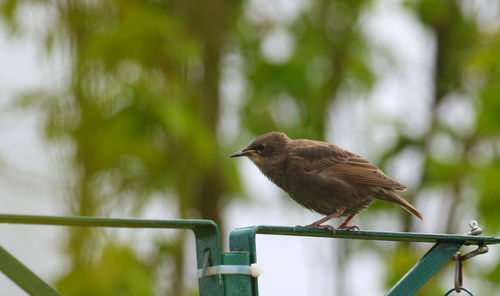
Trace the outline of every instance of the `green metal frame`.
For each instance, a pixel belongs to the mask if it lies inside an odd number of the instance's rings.
[[[221,252],[220,234],[217,225],[211,220],[153,220],[86,217],[63,217],[19,215],[0,215],[0,223],[65,226],[95,227],[149,228],[166,229],[189,229],[194,232],[196,241],[197,268],[202,271],[205,267],[230,265],[247,266],[256,262],[256,234],[320,237],[326,237],[346,239],[353,239],[434,243],[433,247],[394,285],[386,295],[394,296],[398,295],[412,295],[464,245],[488,245],[500,243],[500,238],[485,236],[429,234],[393,232],[355,231],[347,231],[339,230],[334,232],[324,229],[318,229],[299,227],[255,226],[235,229],[230,234],[230,252]],[[258,296],[258,280],[246,274],[218,274],[213,276],[203,276],[198,280],[200,295],[234,296]],[[30,295],[39,296],[58,296],[58,292],[40,278],[7,251],[0,246],[0,270]]]
[[[212,220],[155,220],[133,219],[106,218],[94,217],[65,217],[43,216],[19,215],[0,215],[0,223],[25,224],[67,226],[92,227],[147,228],[172,229],[189,229],[194,232],[196,241],[197,263],[198,268],[202,268],[205,256],[205,252],[208,250],[209,257],[208,261],[209,265],[219,265],[223,263],[222,261],[220,237],[218,226]],[[52,296],[59,295],[56,291],[37,276],[4,249],[0,247],[0,270],[30,295],[39,296]],[[224,288],[224,284],[220,276],[200,278],[199,283],[200,295],[225,295]]]
[[[390,290],[386,295],[395,296],[412,295],[438,270],[442,267],[461,246],[466,245],[481,245],[496,244],[500,243],[500,238],[487,236],[457,235],[429,234],[392,232],[356,231],[350,231],[338,230],[334,232],[324,229],[318,229],[299,227],[257,226],[234,229],[230,235],[230,251],[244,251],[250,253],[250,263],[256,263],[256,234],[297,236],[320,237],[330,237],[335,238],[392,241],[421,242],[436,243]],[[257,279],[252,279],[252,296],[258,296],[258,286]]]

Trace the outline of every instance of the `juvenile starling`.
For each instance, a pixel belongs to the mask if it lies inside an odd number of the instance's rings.
[[[260,136],[242,150],[231,155],[231,157],[247,156],[268,178],[291,196],[298,203],[304,207],[324,215],[325,217],[305,227],[334,229],[329,225],[322,224],[332,218],[347,216],[346,220],[335,229],[360,229],[355,226],[348,226],[349,221],[359,212],[367,207],[376,199],[386,200],[397,204],[410,213],[423,220],[421,213],[399,195],[396,191],[404,191],[408,188],[387,176],[373,164],[361,157],[337,146],[323,142],[305,139],[292,140],[286,135],[280,132],[271,132]]]

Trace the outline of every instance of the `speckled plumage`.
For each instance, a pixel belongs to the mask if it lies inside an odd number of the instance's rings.
[[[345,225],[355,214],[369,206],[376,198],[396,203],[417,217],[422,219],[422,215],[409,203],[398,195],[397,191],[405,191],[406,187],[387,176],[373,164],[361,157],[337,146],[323,142],[304,139],[292,140],[282,133],[278,132],[271,132],[257,138],[240,152],[235,153],[230,157],[246,156],[256,164],[264,175],[285,191],[298,203],[306,208],[331,217],[350,216],[341,227],[350,228]],[[325,227],[316,222],[308,226],[317,227]],[[317,222],[329,220],[325,218]]]

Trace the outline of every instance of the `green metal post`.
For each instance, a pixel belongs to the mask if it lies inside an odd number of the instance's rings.
[[[220,237],[218,226],[213,221],[207,220],[203,220],[211,222],[208,224],[198,225],[192,229],[194,232],[196,240],[197,262],[198,269],[203,269],[203,261],[206,251],[208,251],[209,257],[209,266],[219,265],[222,264]],[[221,275],[216,275],[218,276],[203,277],[198,280],[199,292],[200,296],[224,296],[224,280]]]
[[[220,237],[218,226],[213,221],[192,219],[190,220],[155,220],[133,219],[90,217],[67,217],[45,216],[19,215],[10,215],[0,214],[0,223],[43,225],[73,226],[88,227],[110,227],[133,228],[150,228],[173,229],[190,229],[194,232],[196,241],[197,265],[199,269],[203,267],[203,263],[205,251],[209,250],[209,266],[222,264]],[[224,296],[224,285],[222,276],[218,275],[199,279],[199,288],[201,296],[215,295],[220,296]],[[26,278],[26,282],[32,281],[34,282],[41,281],[32,271],[23,273]],[[11,265],[5,264],[2,270],[6,274],[10,271],[20,267],[16,265]],[[38,294],[37,289],[34,289],[31,295],[41,296],[48,295],[58,295],[56,294]]]
[[[256,248],[255,237],[259,227],[246,227],[244,228],[240,228],[233,230],[230,234],[229,243],[229,247],[230,251],[235,252],[235,251],[248,253],[250,264],[256,263]],[[258,282],[256,278],[250,278],[251,286],[251,294],[247,294],[253,296],[258,296]]]
[[[463,244],[463,242],[439,242],[432,247],[400,280],[396,283],[386,295],[389,296],[401,296],[414,295],[418,289],[419,289],[449,260],[454,253],[458,251]]]
[[[236,274],[227,274],[229,275],[224,275],[225,293],[226,296],[252,296],[252,285],[251,281],[252,277],[250,275]],[[224,265],[237,265],[250,266],[249,252],[229,252],[222,254],[223,262]]]
[[[286,235],[354,239],[396,241],[419,242],[432,242],[437,244],[386,294],[391,296],[398,295],[412,295],[463,245],[487,245],[500,243],[500,238],[481,236],[384,232],[362,231],[340,231],[333,232],[328,230],[297,227],[257,226],[235,229],[230,233],[230,252],[221,254],[219,229],[213,221],[205,220],[155,220],[125,219],[90,217],[60,217],[46,216],[4,215],[0,214],[0,223],[94,227],[158,228],[192,229],[196,238],[197,266],[199,270],[209,266],[227,265],[248,266],[252,263],[256,263],[256,234]],[[254,296],[258,295],[257,279],[245,274],[215,274],[217,275],[200,277],[199,281],[200,295],[231,296],[235,295]],[[0,270],[4,273],[31,295],[40,296],[54,296],[59,294],[5,250],[0,247]]]

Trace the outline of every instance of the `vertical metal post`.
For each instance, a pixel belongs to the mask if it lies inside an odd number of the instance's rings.
[[[221,265],[222,263],[220,237],[218,226],[212,221],[207,220],[205,224],[197,225],[192,228],[195,235],[196,241],[197,263],[198,269],[203,269],[203,261],[205,256],[205,252],[208,251],[209,257],[208,266]],[[199,278],[198,283],[200,296],[224,296],[224,278],[220,275],[215,275],[217,276],[203,277]]]
[[[257,231],[257,227],[246,227],[244,228],[239,228],[234,230],[230,233],[229,244],[230,251],[234,252],[237,251],[241,252],[245,252],[249,255],[250,264],[256,263],[256,246],[255,239]],[[251,278],[251,289],[252,293],[248,295],[254,296],[258,296],[258,282],[256,278]]]
[[[250,275],[238,274],[229,274],[225,275],[224,274],[225,293],[226,296],[252,296],[252,278]],[[230,252],[222,254],[223,264],[226,265],[240,265],[249,266],[250,262],[249,253],[247,252]]]
[[[389,296],[401,296],[414,295],[418,289],[419,289],[449,260],[454,253],[458,251],[463,244],[463,242],[438,242],[396,283],[386,295]]]

